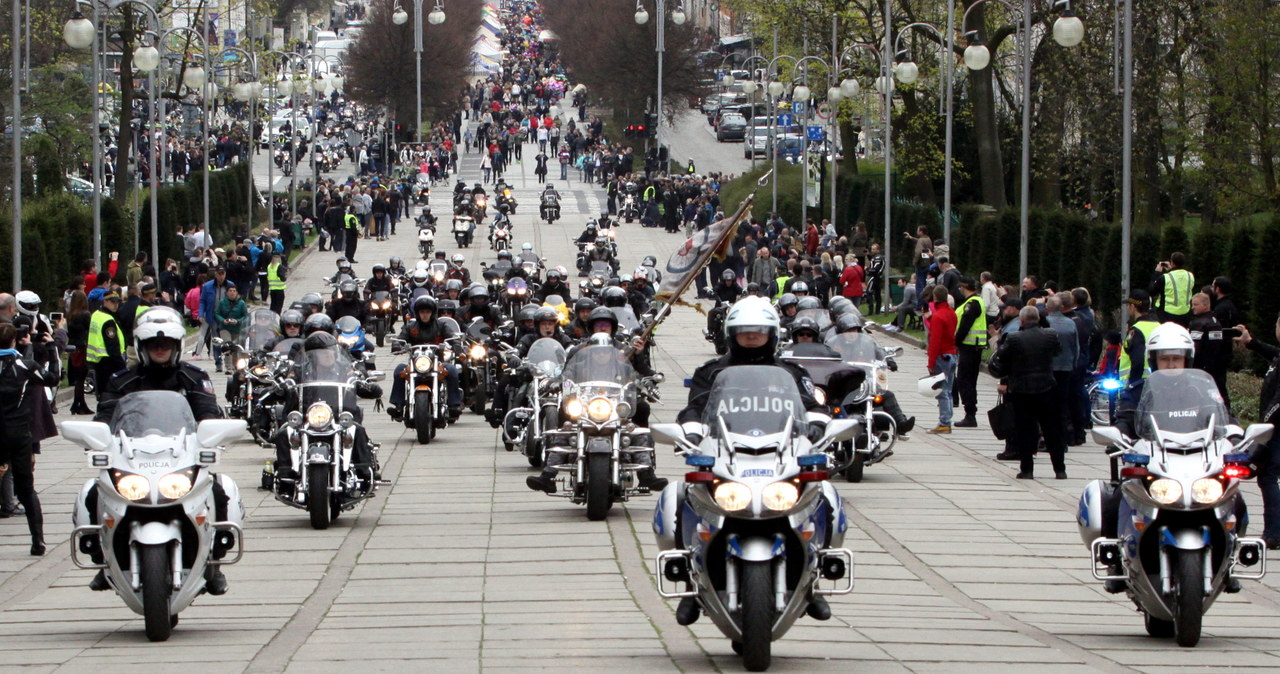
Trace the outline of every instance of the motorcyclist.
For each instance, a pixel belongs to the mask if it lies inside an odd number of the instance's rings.
[[[574,317],[567,326],[566,331],[572,339],[577,340],[586,339],[591,333],[589,317],[592,311],[597,308],[598,304],[594,299],[587,297],[581,297],[574,304],[573,313]]]
[[[558,295],[566,302],[572,301],[570,286],[565,282],[563,271],[558,268],[552,268],[547,271],[546,276],[546,280],[535,295],[539,302],[546,302],[547,298],[552,295]]]
[[[520,342],[525,336],[537,333],[536,324],[536,316],[540,306],[536,304],[529,303],[520,307],[515,316],[515,329],[512,341]]]
[[[893,391],[887,389],[881,393],[882,399],[881,403],[882,409],[894,419],[899,437],[905,438],[914,427],[915,417],[905,415],[900,406]],[[860,334],[864,333],[863,321],[860,316],[850,313],[844,313],[837,318],[832,329],[834,334],[855,333]],[[894,372],[898,371],[898,365],[885,349],[877,344],[876,349],[876,358],[885,362],[889,370]],[[865,339],[873,339],[868,335]]]
[[[351,263],[344,257],[339,257],[336,261],[336,272],[325,280],[330,285],[337,285],[345,278],[349,279],[354,278],[355,274],[351,267]]]
[[[457,302],[461,301],[461,294],[466,284],[460,279],[449,279],[444,283],[441,299],[449,299]]]
[[[729,304],[733,304],[740,298],[743,292],[741,287],[737,283],[736,273],[731,269],[725,269],[721,274],[719,283],[715,286],[714,295],[717,300]],[[779,309],[784,308],[780,297],[779,304]]]
[[[464,286],[471,284],[471,275],[469,270],[465,265],[465,256],[460,253],[456,253],[451,257],[449,267],[446,275],[448,279],[456,279],[461,281]]]
[[[283,312],[280,317],[280,322],[281,334],[275,337],[264,346],[264,350],[271,351],[281,342],[288,339],[302,338],[303,324],[306,318],[301,311],[291,309]]]
[[[309,316],[316,313],[320,313],[324,311],[324,302],[319,293],[310,292],[303,295],[300,300],[301,309],[304,319]]]
[[[559,314],[552,307],[536,307],[533,318],[534,329],[520,338],[516,345],[517,350],[522,358],[526,357],[531,346],[540,339],[547,338],[557,341],[566,349],[572,346],[573,342],[560,328],[559,321]]]
[[[451,318],[458,321],[459,302],[455,300],[445,298],[437,300],[437,312],[440,318]]]
[[[417,219],[420,228],[426,226],[435,229],[438,225],[438,217],[433,215],[430,205],[424,205]]]
[[[780,319],[781,327],[788,327],[794,318],[798,310],[798,306],[799,298],[791,293],[785,293],[777,300],[777,309]]]
[[[589,339],[567,353],[567,359],[571,359],[577,350],[593,345],[607,345],[624,350],[630,349],[634,352],[628,359],[638,375],[646,377],[656,374],[651,366],[646,342],[643,337],[637,337],[629,344],[621,341],[616,316],[606,307],[596,307],[588,318],[593,331]],[[637,485],[658,493],[668,485],[668,479],[656,477],[652,451],[639,451],[630,456],[631,461],[641,466],[636,471]],[[555,494],[557,470],[554,466],[560,463],[549,456],[540,475],[527,477],[526,484],[530,489]],[[643,396],[638,396],[632,422],[643,428],[648,428],[651,409],[649,403]],[[652,450],[652,438],[647,434],[631,446],[648,450]]]
[[[642,261],[641,266],[649,269],[647,276],[652,284],[657,285],[661,283],[661,273],[657,268],[657,258],[653,255],[647,255]]]
[[[422,294],[430,294],[432,287],[432,281],[429,272],[425,269],[415,269],[410,275],[407,281],[401,288],[401,292],[406,301],[405,304],[411,303],[413,297]]]
[[[584,231],[573,241],[578,244],[592,244],[598,239],[598,227],[594,220],[590,220],[586,225]]]
[[[330,302],[326,312],[329,317],[335,321],[345,316],[354,316],[363,323],[366,315],[365,304],[359,297],[357,284],[353,281],[347,280],[340,284],[338,297]]]
[[[212,382],[203,369],[181,361],[182,343],[186,333],[182,317],[170,307],[152,307],[138,316],[133,333],[139,362],[132,367],[115,373],[103,387],[94,420],[109,424],[120,399],[129,394],[142,391],[173,391],[184,395],[196,421],[222,418]],[[214,474],[213,489],[217,521],[226,521],[229,501],[224,481],[230,478]],[[206,571],[206,588],[210,594],[221,595],[227,591],[227,581],[217,565],[209,565]],[[84,504],[88,512],[82,513],[86,521],[97,523],[97,483],[86,494]],[[105,576],[101,570],[90,583],[90,588],[96,591],[109,589]],[[217,560],[223,555],[216,551],[210,554]],[[103,559],[95,558],[95,563],[102,563]]]
[[[558,206],[561,200],[560,195],[552,183],[547,183],[540,197],[540,215],[543,220],[547,220],[547,208],[553,204]]]
[[[409,347],[427,344],[442,344],[457,335],[457,324],[454,320],[444,321],[438,314],[437,300],[429,296],[420,296],[413,303],[413,318],[404,325],[398,337]],[[396,366],[387,411],[393,419],[400,420],[406,398],[406,385],[407,379],[402,375],[409,365],[403,363]],[[449,410],[451,421],[456,420],[461,413],[462,405],[462,396],[457,367],[454,363],[445,363],[447,393]]]
[[[615,275],[619,269],[619,264],[608,244],[608,241],[603,238],[598,238],[595,243],[588,253],[586,263],[586,268],[590,269],[591,263],[598,262],[607,262]]]
[[[404,277],[408,275],[408,270],[405,268],[401,257],[397,256],[392,256],[389,261],[389,264],[387,270],[388,274],[393,277]]]
[[[368,301],[371,298],[374,292],[392,292],[394,288],[392,284],[390,275],[387,272],[386,267],[380,264],[375,264],[372,269],[372,275],[366,282],[363,289],[364,300]]]
[[[493,329],[501,324],[505,317],[500,309],[490,304],[490,294],[487,286],[477,285],[471,290],[468,297],[468,305],[464,313],[465,324],[468,324],[477,317],[481,319]]]

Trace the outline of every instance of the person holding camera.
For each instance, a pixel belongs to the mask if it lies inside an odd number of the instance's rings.
[[[1186,262],[1185,255],[1180,252],[1173,252],[1168,260],[1159,262],[1156,267],[1156,274],[1148,288],[1160,322],[1174,322],[1187,328],[1192,318],[1191,307],[1191,298],[1196,293],[1194,275],[1185,268]]]

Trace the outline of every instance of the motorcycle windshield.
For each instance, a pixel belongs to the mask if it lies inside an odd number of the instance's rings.
[[[878,345],[872,337],[863,333],[848,332],[830,336],[825,342],[826,345],[839,353],[846,362],[873,363],[878,360]]]
[[[185,397],[174,391],[141,391],[124,396],[119,400],[109,423],[112,434],[123,433],[128,437],[137,438],[152,435],[171,437],[179,435],[184,432],[195,433],[196,422]]]
[[[1137,409],[1138,433],[1143,440],[1156,441],[1158,433],[1202,434],[1212,425],[1212,438],[1216,440],[1226,436],[1226,426],[1231,420],[1213,378],[1203,370],[1191,369],[1155,371],[1146,379]]]
[[[635,387],[625,388],[637,380],[636,372],[628,359],[619,349],[608,345],[589,345],[577,350],[569,360],[564,369],[564,380],[578,384],[578,396],[584,400],[597,397],[607,397],[634,405],[636,396]],[[624,388],[627,392],[625,400],[621,400]]]
[[[783,432],[789,421],[791,425],[791,436],[795,437],[806,426],[803,414],[805,410],[795,379],[789,371],[775,366],[743,365],[726,368],[717,375],[705,406],[702,421],[709,430],[709,437],[722,438],[721,421],[727,433],[757,437]]]
[[[611,274],[612,270],[610,264],[604,261],[592,261],[590,275],[593,277],[597,277],[608,278]]]
[[[304,384],[320,382],[333,382],[345,384],[355,373],[354,362],[347,349],[338,345],[330,347],[305,351],[302,356],[302,361],[300,369],[300,381]]]
[[[280,334],[278,326],[274,326],[258,324],[254,324],[249,327],[244,336],[244,345],[246,349],[252,353],[264,348],[269,343],[276,339]]]
[[[534,365],[542,377],[554,377],[560,374],[566,362],[566,353],[562,345],[554,339],[542,338],[532,344],[527,355],[526,360]]]
[[[506,290],[509,295],[522,294],[528,289],[528,284],[524,279],[517,277],[507,282]]]
[[[521,267],[523,271],[531,276],[536,274],[537,270],[537,263],[532,261],[526,261],[521,262]]]
[[[631,306],[625,306],[621,307],[611,307],[610,309],[617,319],[620,328],[625,330],[632,331],[639,329],[640,324]]]
[[[282,340],[275,345],[273,349],[274,352],[285,355],[290,355],[295,347],[296,346],[300,347],[303,342],[301,338],[293,337],[295,338],[287,338]]]
[[[807,309],[798,311],[793,319],[793,321],[803,318],[808,318],[813,320],[818,324],[820,335],[826,335],[832,324],[828,310],[820,309]]]

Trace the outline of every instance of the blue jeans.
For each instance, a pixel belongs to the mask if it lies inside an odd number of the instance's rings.
[[[1275,537],[1280,538],[1280,479],[1280,436],[1275,436],[1259,451],[1254,460],[1259,466],[1257,481],[1263,500],[1264,514],[1264,525],[1263,536],[1269,538]]]
[[[953,415],[952,389],[955,381],[957,358],[955,354],[942,354],[935,361],[935,374],[945,374],[943,385],[938,391],[937,396],[939,412],[939,426],[951,426]]]
[[[926,304],[923,291],[927,282],[927,269],[916,269],[915,282],[917,307],[923,309]]]

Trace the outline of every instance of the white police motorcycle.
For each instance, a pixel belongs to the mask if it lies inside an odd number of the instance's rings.
[[[1093,439],[1108,447],[1112,462],[1112,481],[1090,481],[1081,496],[1077,517],[1080,535],[1091,551],[1093,576],[1108,583],[1109,591],[1125,591],[1144,617],[1146,630],[1152,637],[1174,637],[1181,647],[1195,646],[1200,638],[1202,617],[1223,590],[1238,586],[1236,579],[1260,579],[1265,573],[1265,541],[1241,535],[1248,519],[1239,490],[1240,481],[1250,475],[1250,446],[1268,441],[1273,429],[1271,424],[1252,424],[1245,432],[1231,422],[1213,379],[1200,369],[1154,371],[1146,381],[1135,415],[1138,439],[1128,439],[1114,426],[1094,426]]]
[[[101,569],[107,582],[134,612],[144,616],[146,634],[151,641],[167,641],[181,611],[205,590],[207,567],[238,562],[243,554],[241,525],[245,516],[236,483],[226,474],[214,476],[210,468],[218,463],[221,445],[241,437],[247,430],[244,419],[212,419],[196,424],[185,397],[173,391],[144,391],[121,398],[109,424],[89,421],[66,421],[61,426],[62,437],[86,449],[89,465],[100,470],[99,476],[86,482],[73,510],[72,561],[82,569]],[[217,520],[213,484],[216,478],[228,497],[226,520]]]
[[[738,366],[721,370],[709,395],[702,422],[706,431],[700,445],[691,444],[678,424],[653,424],[654,440],[676,446],[685,456],[691,472],[662,491],[652,523],[660,550],[655,567],[660,595],[669,598],[693,598],[740,653],[748,671],[764,671],[771,662],[771,642],[781,638],[817,596],[851,593],[853,586],[853,552],[841,547],[848,524],[839,495],[829,480],[827,446],[850,437],[860,429],[856,419],[832,419],[821,438],[812,444],[805,436],[804,407],[791,372],[775,366]],[[832,587],[819,587],[819,578],[842,582]],[[669,587],[669,583],[685,583],[685,590]]]

